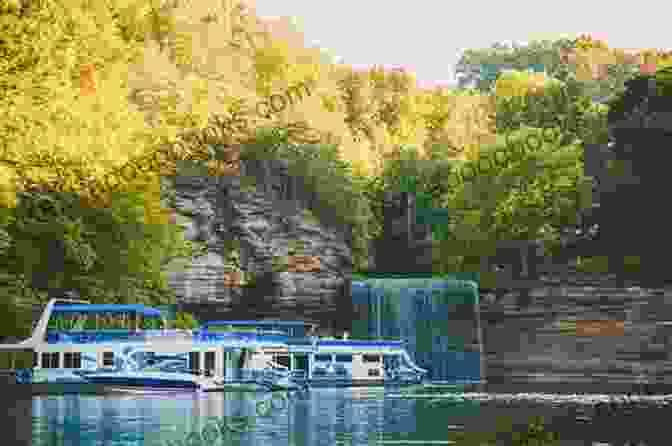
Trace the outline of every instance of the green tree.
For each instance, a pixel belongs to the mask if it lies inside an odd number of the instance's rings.
[[[443,196],[443,205],[453,215],[449,227],[449,239],[438,241],[438,269],[460,266],[472,270],[479,270],[480,257],[494,255],[499,240],[543,240],[549,250],[558,242],[559,232],[562,227],[574,223],[580,210],[588,205],[585,192],[588,181],[583,175],[582,151],[580,145],[559,146],[552,144],[542,144],[533,150],[525,149],[525,142],[531,133],[537,136],[535,141],[543,141],[540,129],[526,129],[516,131],[506,138],[500,137],[499,142],[484,149],[479,160],[468,162],[456,170],[464,181],[451,183],[458,186]]]
[[[76,290],[82,298],[95,302],[118,303],[142,302],[150,304],[169,303],[175,299],[173,291],[167,286],[160,267],[172,258],[191,254],[179,227],[145,223],[143,194],[120,194],[109,209],[92,208],[84,205],[76,194],[58,193],[18,193],[17,206],[13,209],[4,208],[5,249],[0,259],[0,301],[9,306],[22,304],[45,303],[48,296],[66,289]],[[19,325],[25,325],[26,319],[22,315]],[[15,314],[18,310],[2,314]]]
[[[525,70],[541,66],[551,75],[561,68],[562,62],[559,51],[562,48],[571,47],[572,42],[566,39],[561,39],[556,41],[544,40],[530,42],[526,45],[504,45],[500,43],[493,44],[490,48],[476,49],[469,49],[463,52],[456,66],[456,73],[457,77],[464,76],[475,80],[477,89],[483,92],[490,92],[499,73],[504,69]],[[495,74],[489,76],[490,72]]]
[[[577,63],[596,63],[586,60],[570,61],[563,58],[577,48],[577,39],[566,39],[533,41],[525,45],[506,45],[495,43],[490,48],[474,49],[468,49],[462,55],[456,66],[456,75],[463,77],[465,83],[475,82],[477,90],[485,93],[490,92],[499,74],[506,69],[521,70],[536,69],[542,65],[547,75],[565,82],[575,82],[585,96],[593,98],[604,98],[616,95],[623,91],[625,82],[635,76],[640,69],[637,65],[630,63],[614,63],[606,65],[605,75],[597,79],[577,79]],[[582,58],[589,57],[589,53],[581,54]]]

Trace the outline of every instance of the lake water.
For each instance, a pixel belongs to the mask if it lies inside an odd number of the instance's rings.
[[[480,433],[500,431],[497,437],[503,445],[512,429],[521,429],[533,415],[543,415],[548,430],[558,432],[562,445],[593,445],[598,442],[616,445],[668,445],[666,420],[672,415],[672,406],[658,407],[651,405],[634,408],[601,409],[579,404],[526,401],[445,401],[437,406],[427,399],[399,398],[400,389],[364,388],[342,389],[313,389],[291,400],[283,400],[278,394],[273,402],[270,394],[212,393],[201,394],[86,396],[75,395],[38,397],[10,402],[5,397],[4,429],[15,430],[16,444],[31,444],[35,446],[124,446],[128,445],[167,446],[172,444],[298,446],[413,444],[417,445],[448,444],[456,432]],[[241,433],[230,432],[236,425],[231,417],[246,417],[252,423],[248,428],[238,425]],[[203,432],[202,441],[186,440],[189,432]],[[231,427],[223,428],[222,420],[227,418]]]

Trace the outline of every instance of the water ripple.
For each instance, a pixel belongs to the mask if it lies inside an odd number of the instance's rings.
[[[594,405],[603,403],[618,404],[642,404],[651,403],[666,406],[672,404],[672,394],[660,395],[603,394],[571,394],[567,395],[561,394],[539,393],[495,393],[473,392],[462,393],[456,392],[441,394],[436,393],[428,394],[415,394],[407,393],[387,395],[387,398],[398,398],[421,399],[465,401],[469,400],[485,402],[496,401],[512,402],[515,401],[525,401],[545,403],[553,403],[568,404],[572,403],[584,405]]]

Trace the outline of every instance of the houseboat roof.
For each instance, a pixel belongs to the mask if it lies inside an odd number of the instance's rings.
[[[61,305],[58,304],[53,307],[53,312],[110,312],[114,313],[131,312],[140,313],[147,316],[161,316],[161,312],[157,309],[145,306],[141,304],[83,304]]]
[[[269,320],[222,320],[220,321],[209,321],[202,324],[202,327],[205,328],[209,326],[220,325],[233,325],[231,326],[241,325],[250,326],[248,325],[263,326],[299,326],[314,325],[310,322],[298,321],[291,321]]]
[[[337,339],[318,339],[318,346],[336,346],[369,347],[403,347],[406,342],[402,340],[365,340],[349,339],[345,340]]]

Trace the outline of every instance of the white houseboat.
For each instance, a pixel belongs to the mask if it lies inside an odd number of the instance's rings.
[[[289,369],[295,383],[312,387],[357,386],[372,386],[388,384],[405,384],[421,382],[428,371],[417,366],[412,360],[404,347],[404,340],[362,340],[319,337],[306,335],[310,330],[315,328],[314,324],[301,321],[256,320],[240,321],[209,321],[202,326],[203,333],[222,332],[239,332],[243,330],[259,333],[271,332],[286,335],[287,339],[285,344],[271,347],[262,347],[261,351],[266,354],[268,359]]]
[[[195,331],[169,329],[159,310],[141,305],[94,304],[84,301],[52,299],[47,304],[29,339],[17,344],[0,344],[0,351],[33,351],[33,367],[16,371],[17,382],[38,385],[59,384],[59,389],[68,388],[77,391],[82,388],[103,388],[107,391],[155,391],[200,390],[209,391],[226,389],[259,390],[295,387],[286,368],[271,361],[269,355],[253,355],[256,350],[286,346],[286,337],[271,334],[256,336],[236,332],[205,334]]]
[[[52,299],[46,306],[29,339],[17,344],[0,344],[0,351],[33,351],[33,367],[17,370],[17,382],[52,388],[56,384],[76,390],[89,386],[115,391],[211,391],[231,389],[250,390],[294,389],[300,386],[343,386],[419,383],[428,372],[415,365],[404,348],[403,341],[377,340],[357,340],[308,337],[306,331],[311,324],[299,321],[216,321],[204,323],[198,330],[169,330],[159,310],[142,305],[93,304],[83,301]]]

